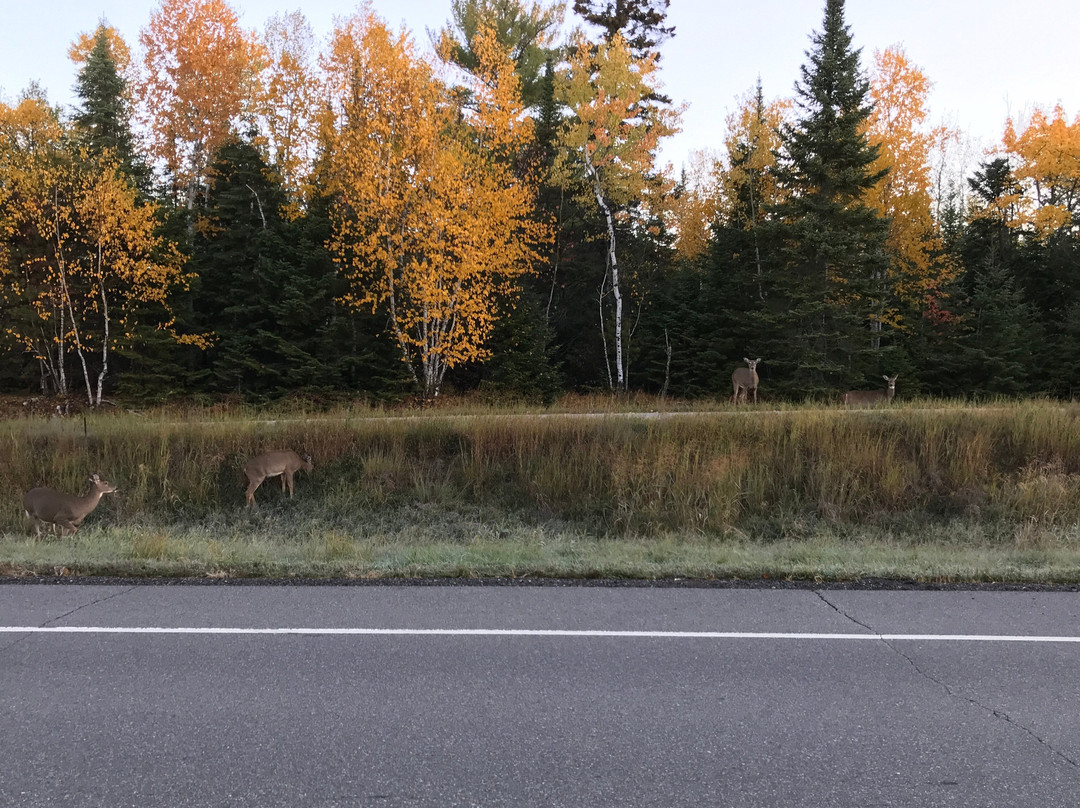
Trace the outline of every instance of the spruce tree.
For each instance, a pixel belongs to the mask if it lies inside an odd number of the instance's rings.
[[[311,392],[347,389],[375,396],[389,392],[383,385],[386,365],[380,354],[392,352],[392,343],[375,337],[377,324],[361,318],[342,318],[336,313],[337,277],[324,245],[329,236],[328,219],[319,216],[319,206],[291,222],[281,215],[286,195],[257,149],[244,139],[225,143],[212,167],[208,203],[196,235],[191,266],[199,276],[192,289],[200,330],[215,334],[215,346],[205,354],[198,382],[208,391],[237,393],[247,396],[276,396],[300,390]],[[363,333],[362,322],[372,327]]]
[[[574,11],[586,21],[603,29],[606,41],[611,41],[617,33],[621,33],[632,53],[639,59],[649,54],[659,58],[657,47],[664,41],[674,35],[674,27],[664,25],[670,0],[574,0]]]
[[[73,117],[76,129],[90,154],[97,158],[108,151],[118,160],[125,171],[141,189],[148,190],[150,171],[136,152],[130,125],[130,108],[125,81],[119,72],[111,49],[107,26],[102,22],[95,32],[94,44],[83,67],[78,74],[75,90],[82,102],[81,108],[76,110]]]
[[[780,339],[784,352],[771,358],[774,367],[791,382],[793,392],[809,395],[831,395],[879,370],[880,357],[872,355],[872,325],[887,264],[884,247],[888,223],[862,201],[863,193],[881,179],[884,172],[870,173],[878,151],[860,130],[872,110],[867,99],[869,84],[860,69],[860,51],[852,47],[852,38],[844,19],[844,0],[827,0],[822,31],[814,34],[800,83],[796,85],[796,102],[802,118],[782,129],[782,158],[777,173],[789,196],[772,211],[780,244],[780,266],[772,280],[772,325]]]

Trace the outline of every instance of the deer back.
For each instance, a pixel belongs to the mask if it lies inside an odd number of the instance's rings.
[[[850,391],[844,394],[844,405],[871,404],[878,403],[887,399],[888,395],[886,391]]]
[[[267,452],[249,460],[245,466],[245,473],[249,479],[256,479],[260,480],[286,473],[293,473],[302,468],[309,472],[313,471],[313,464],[309,455],[300,455],[290,449]]]

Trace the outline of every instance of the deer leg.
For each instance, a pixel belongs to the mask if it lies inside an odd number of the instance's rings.
[[[285,472],[282,476],[282,488],[284,492],[286,482],[287,482],[290,499],[293,495],[293,474],[290,472]]]
[[[245,494],[246,503],[249,507],[255,505],[254,493],[262,482],[261,480],[257,482],[254,480],[249,479],[249,484]]]

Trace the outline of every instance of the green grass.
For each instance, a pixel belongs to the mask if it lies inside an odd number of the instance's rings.
[[[920,402],[874,410],[847,411],[834,407],[734,408],[723,402],[670,405],[671,418],[626,417],[644,402],[622,402],[620,412],[591,418],[599,402],[580,399],[536,414],[523,407],[452,407],[405,418],[394,412],[369,409],[218,412],[162,410],[141,414],[98,414],[67,420],[20,419],[0,422],[0,490],[11,493],[0,502],[0,570],[9,575],[70,573],[112,575],[330,577],[473,576],[796,578],[835,580],[870,577],[963,581],[1077,582],[1080,578],[1080,407],[1046,402],[1008,403],[979,407],[954,403]],[[90,515],[76,537],[33,541],[18,494],[41,483],[78,493],[93,470],[121,488]],[[244,509],[242,465],[251,454],[276,447],[311,452],[316,473],[298,476],[295,499],[283,498],[275,479],[258,489],[259,508]]]

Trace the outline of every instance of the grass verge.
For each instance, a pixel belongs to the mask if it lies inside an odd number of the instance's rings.
[[[487,411],[452,417],[388,418],[352,413],[276,419],[167,413],[51,421],[31,418],[0,421],[0,491],[0,574],[312,578],[472,577],[821,579],[894,578],[941,582],[1077,583],[1080,572],[1080,406],[1034,402],[986,407],[924,405],[855,411],[824,407],[726,410],[652,417]],[[122,490],[94,511],[76,537],[33,541],[19,506],[19,492],[41,483],[76,492],[89,471],[98,471]],[[315,456],[316,473],[299,477],[294,500],[283,499],[274,480],[258,490],[259,508],[244,509],[242,463],[255,452],[273,448],[301,448]]]
[[[840,526],[819,521],[790,526],[783,536],[763,540],[733,532],[725,537],[667,532],[647,537],[598,536],[565,524],[532,524],[519,518],[455,511],[436,514],[373,515],[364,529],[350,529],[318,519],[267,514],[224,516],[196,525],[136,525],[83,529],[76,537],[42,540],[10,535],[0,538],[0,576],[88,576],[234,578],[321,578],[366,579],[418,578],[707,579],[850,581],[871,578],[937,583],[998,582],[1080,584],[1080,538],[1075,527],[1036,530],[1029,526],[1002,536],[984,524],[961,520],[896,529],[879,526]]]

